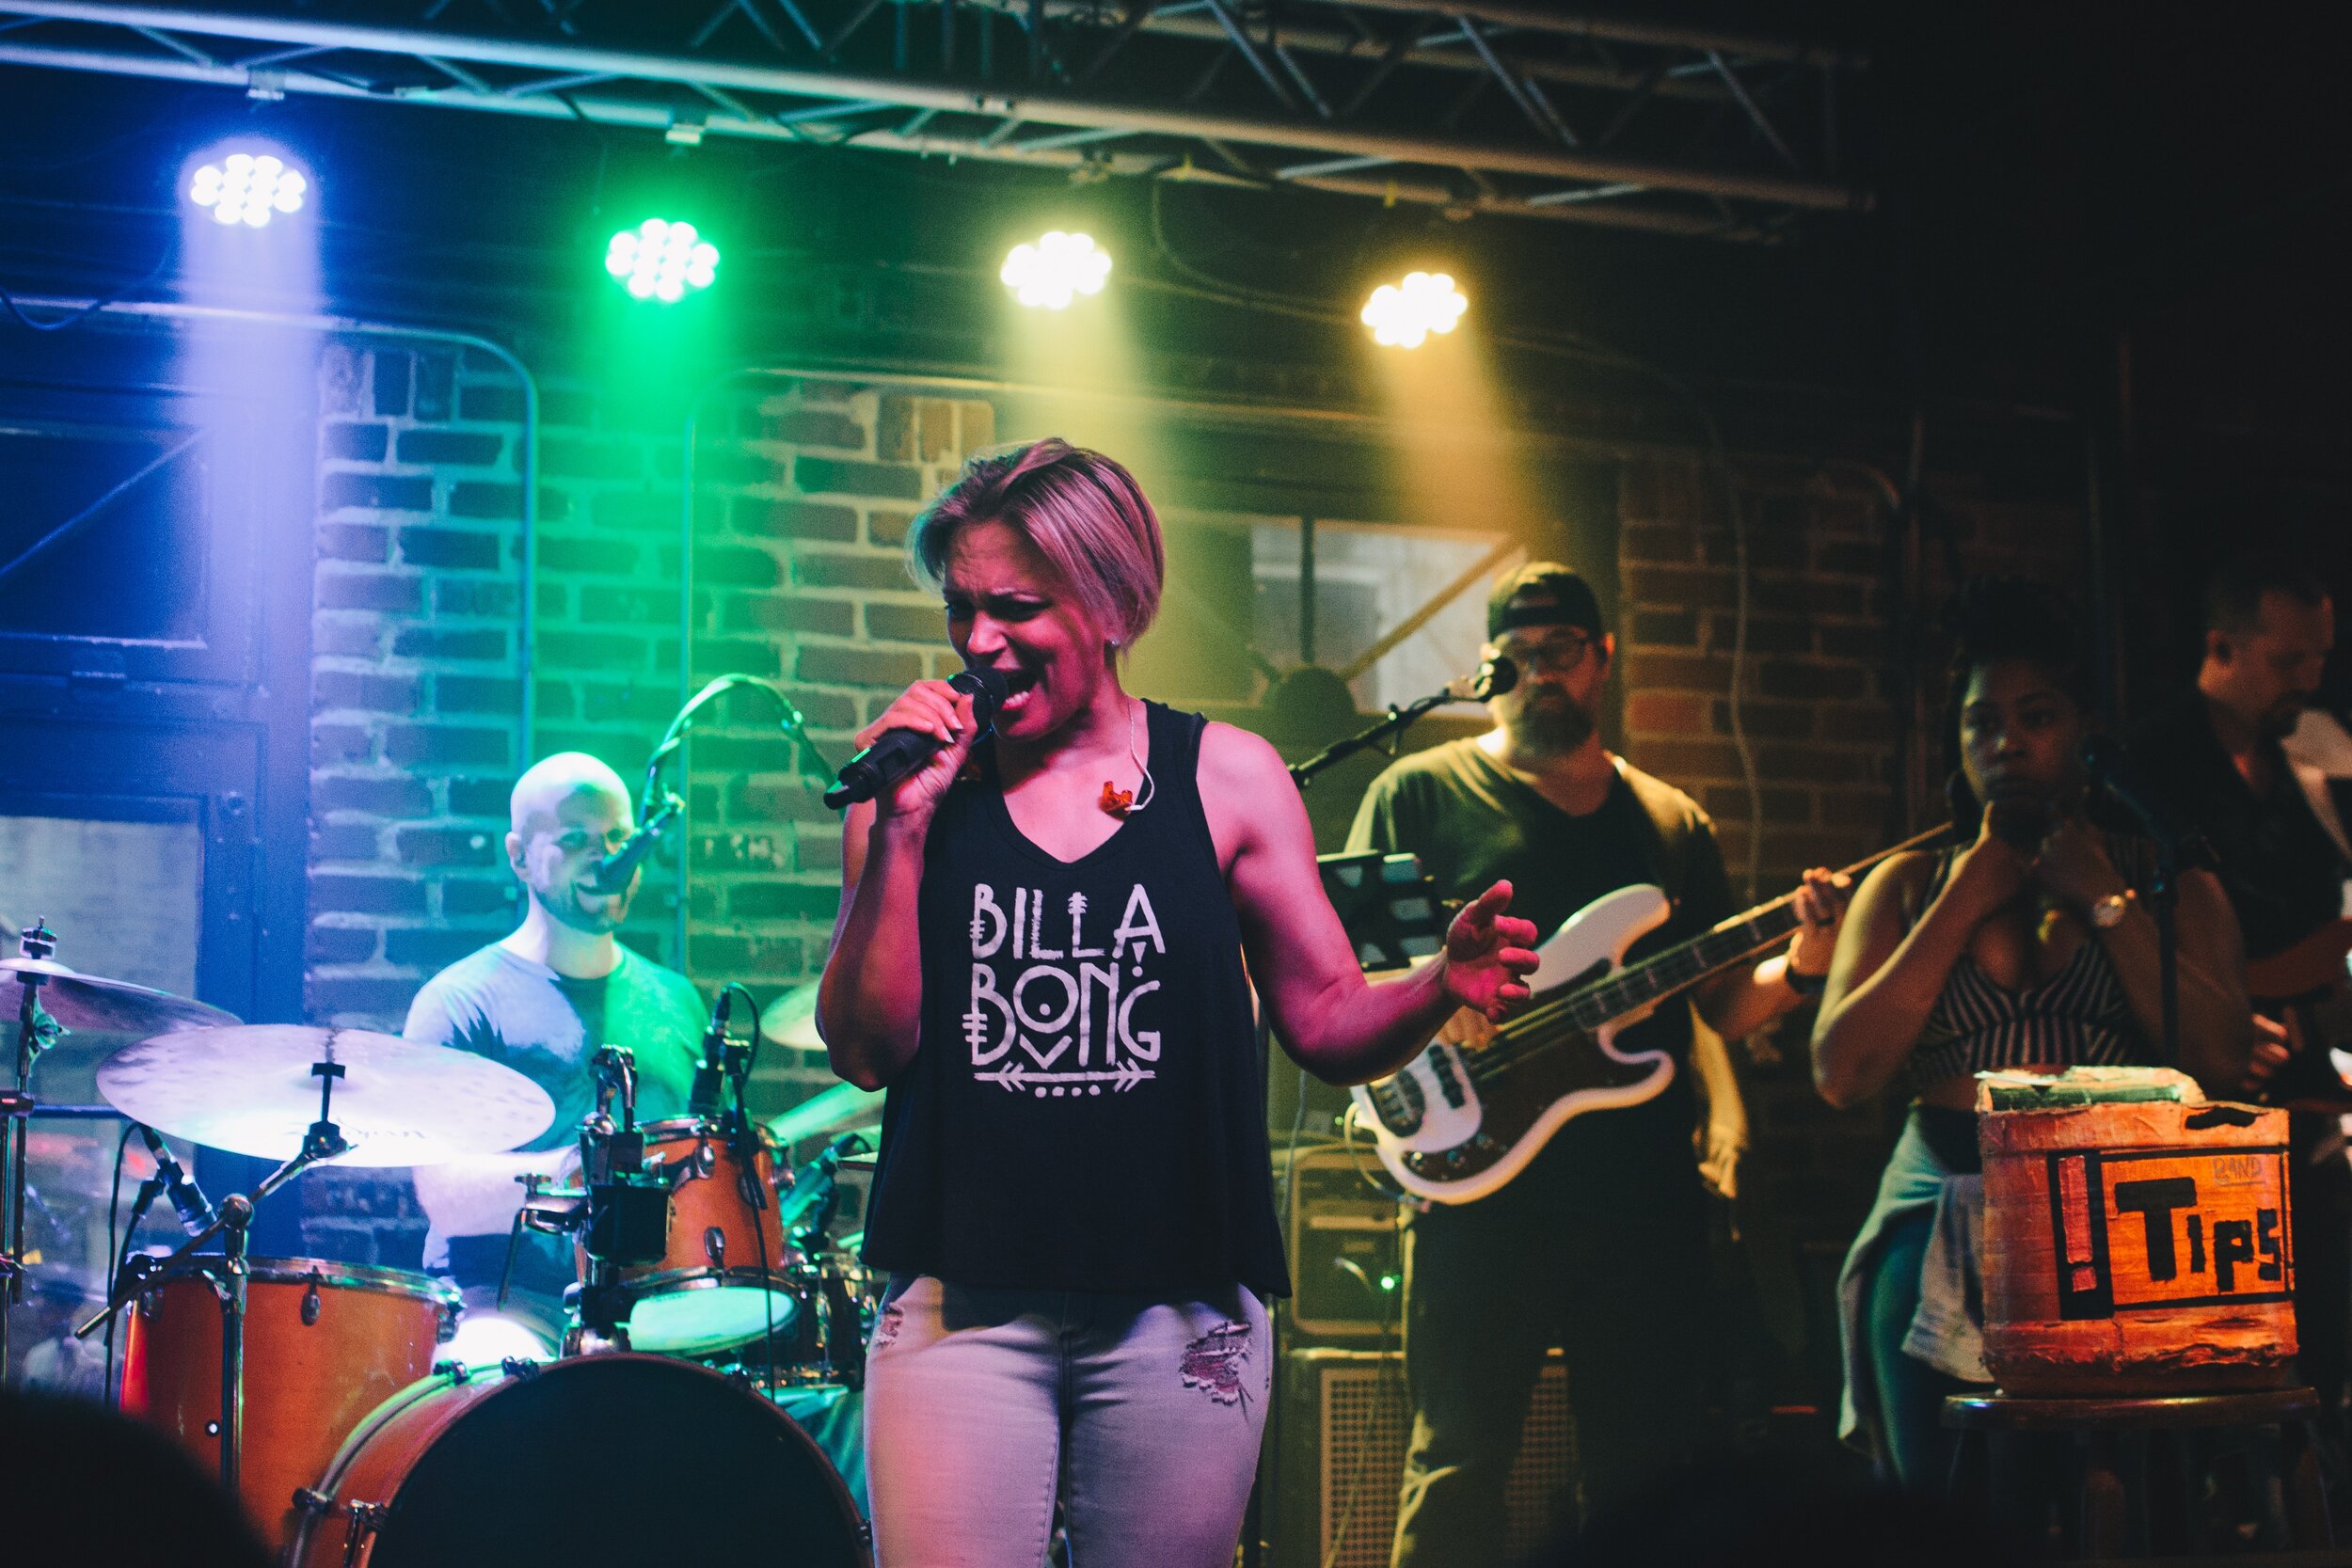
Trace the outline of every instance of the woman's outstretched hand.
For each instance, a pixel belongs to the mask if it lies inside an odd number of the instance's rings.
[[[1497,881],[1458,913],[1448,927],[1445,942],[1445,990],[1455,1002],[1497,1022],[1517,1004],[1526,1001],[1531,993],[1524,978],[1537,967],[1537,956],[1532,949],[1537,930],[1532,922],[1504,913],[1513,894],[1509,881]]]

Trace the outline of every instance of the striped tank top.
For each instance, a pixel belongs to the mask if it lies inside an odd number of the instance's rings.
[[[2154,1058],[2133,1014],[2124,989],[2100,942],[2089,935],[2063,966],[2047,979],[2014,990],[1996,985],[1966,952],[1958,958],[1905,1066],[1905,1085],[1914,1093],[1947,1078],[2037,1063],[2077,1065],[2152,1064]],[[2147,858],[2139,840],[2103,832],[2107,855],[2132,887],[2143,887]],[[1922,910],[1940,892],[1958,850],[1943,855],[1921,900]]]

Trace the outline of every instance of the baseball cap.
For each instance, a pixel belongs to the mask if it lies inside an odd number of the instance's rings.
[[[1532,562],[1500,577],[1487,598],[1487,638],[1494,639],[1512,629],[1536,626],[1565,626],[1582,628],[1597,638],[1605,634],[1598,602],[1588,581],[1566,566],[1554,562]]]

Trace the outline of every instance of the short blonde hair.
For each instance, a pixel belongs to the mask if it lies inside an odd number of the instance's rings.
[[[1103,453],[1048,437],[969,458],[959,477],[915,518],[910,533],[911,565],[918,580],[934,593],[943,586],[950,543],[957,531],[969,524],[997,520],[1015,530],[1039,550],[1115,647],[1132,646],[1156,616],[1166,575],[1165,549],[1156,513],[1128,469]]]

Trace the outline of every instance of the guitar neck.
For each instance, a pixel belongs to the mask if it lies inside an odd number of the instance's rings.
[[[1563,999],[1568,1020],[1587,1034],[1696,984],[1778,941],[1802,924],[1792,895],[1733,916],[1704,933],[1667,949]]]

